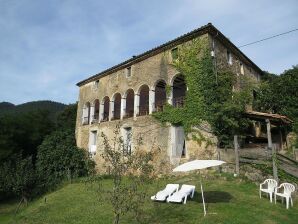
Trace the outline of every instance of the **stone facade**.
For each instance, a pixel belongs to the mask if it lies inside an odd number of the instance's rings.
[[[183,43],[195,38],[207,39],[211,47],[214,60],[214,65],[217,70],[229,70],[239,75],[248,75],[259,81],[260,69],[255,65],[221,34],[224,41],[219,38],[215,38],[213,33],[216,28],[209,24],[198,30],[191,36],[188,34],[167,43],[108,70],[102,73],[89,78],[79,83],[79,97],[76,126],[76,135],[77,145],[91,152],[99,170],[105,169],[101,157],[101,151],[103,148],[101,134],[102,132],[112,139],[114,131],[118,125],[124,135],[129,132],[132,136],[129,142],[132,151],[135,149],[140,138],[143,141],[139,148],[146,150],[159,149],[159,156],[156,156],[156,166],[163,172],[170,171],[171,165],[176,165],[181,161],[197,158],[212,158],[216,153],[215,144],[205,148],[205,143],[199,146],[197,142],[186,139],[182,130],[178,127],[174,127],[169,124],[163,125],[154,119],[150,114],[159,108],[157,96],[164,97],[163,92],[167,86],[171,86],[171,95],[167,98],[162,99],[174,105],[181,106],[183,95],[179,89],[184,89],[183,80],[171,63],[174,57],[173,50]],[[206,137],[211,139],[216,144],[216,139],[207,131],[199,130]],[[129,94],[133,92],[133,98],[130,99]],[[179,85],[178,89],[174,86]]]

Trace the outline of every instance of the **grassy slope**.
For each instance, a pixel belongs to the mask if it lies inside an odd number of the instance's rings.
[[[204,180],[205,196],[207,204],[207,217],[203,216],[200,192],[196,192],[194,200],[189,200],[186,205],[162,203],[155,203],[148,200],[145,205],[146,209],[146,213],[143,218],[144,223],[227,223],[231,224],[235,223],[297,223],[298,217],[298,200],[294,200],[294,207],[288,210],[279,201],[276,205],[270,203],[266,197],[259,199],[257,186],[237,179],[216,177],[217,178],[209,178]],[[44,197],[33,202],[26,208],[23,208],[18,214],[16,218],[12,219],[11,215],[14,208],[12,204],[0,205],[0,222],[5,223],[13,223],[13,219],[17,223],[33,224],[40,223],[112,223],[112,210],[110,204],[106,201],[100,202],[91,186],[83,183],[74,183],[66,186],[55,192],[46,195],[47,202],[44,201]],[[187,177],[178,177],[167,180],[161,180],[148,187],[151,194],[166,183],[183,183],[194,184],[199,188],[198,177],[189,176]],[[123,218],[122,223],[137,223],[128,215]],[[104,187],[111,187],[111,180],[104,180]]]

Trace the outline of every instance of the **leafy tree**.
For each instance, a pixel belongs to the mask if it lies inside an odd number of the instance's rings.
[[[76,123],[77,109],[77,103],[75,104],[71,104],[66,107],[62,112],[58,114],[57,119],[57,128],[60,129],[68,129],[75,130]]]
[[[37,160],[36,165],[36,170],[38,177],[40,186],[44,189],[52,189],[58,185],[62,181],[68,178],[71,179],[75,177],[85,176],[91,171],[94,166],[93,162],[89,160],[87,153],[84,149],[77,148],[73,131],[69,130],[64,130],[60,131],[55,131],[50,135],[47,136],[42,143],[38,148]]]
[[[36,179],[35,172],[33,164],[32,157],[22,158],[22,154],[16,154],[10,157],[6,162],[0,164],[0,191],[12,194],[21,198],[21,202],[25,201],[26,205],[28,200],[32,195],[35,187]]]
[[[15,153],[22,153],[24,157],[28,156],[32,156],[33,160],[35,160],[38,145],[40,145],[46,135],[50,134],[54,127],[54,123],[50,119],[48,111],[37,110],[33,112],[17,115],[6,115],[1,117],[0,122],[1,129],[0,130],[0,161],[6,160],[9,156]]]
[[[271,74],[266,73],[260,86],[257,92],[257,96],[255,102],[255,109],[266,112],[277,113],[287,116],[294,121],[292,128],[294,132],[298,133],[298,66],[293,66],[293,68],[286,71],[279,76]]]
[[[127,151],[127,145],[121,136],[119,127],[117,127],[114,132],[114,139],[109,139],[103,132],[102,134],[104,146],[102,156],[107,163],[113,183],[113,188],[104,191],[102,188],[100,191],[100,197],[108,197],[106,198],[102,198],[111,202],[114,214],[114,224],[120,223],[121,216],[129,212],[133,214],[138,223],[143,222],[142,218],[144,201],[147,197],[146,190],[146,183],[151,183],[153,176],[153,167],[151,163],[153,156],[153,152],[151,151],[147,152],[139,150],[138,144],[131,152]]]

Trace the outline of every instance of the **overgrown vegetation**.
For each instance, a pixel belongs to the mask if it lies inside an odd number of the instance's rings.
[[[287,116],[294,121],[291,128],[297,135],[298,131],[298,66],[296,65],[291,69],[287,70],[279,76],[273,74],[267,73],[263,76],[261,84],[257,92],[256,99],[254,105],[255,109],[265,112],[282,114]],[[296,147],[298,147],[298,139],[296,142]]]
[[[153,154],[152,150],[147,152],[140,150],[138,144],[135,145],[134,149],[130,150],[130,140],[124,140],[120,133],[120,127],[116,127],[114,131],[114,137],[110,140],[103,132],[102,135],[104,147],[103,148],[102,156],[109,168],[109,173],[112,180],[112,188],[109,189],[99,188],[99,196],[102,202],[109,201],[112,205],[114,216],[114,223],[116,224],[120,223],[121,217],[129,213],[133,214],[133,216],[138,223],[143,223],[142,216],[144,213],[143,206],[148,197],[145,185],[151,183],[153,176],[153,166],[152,164]],[[101,182],[106,181],[100,178]],[[130,139],[131,135],[126,137]]]
[[[207,39],[196,39],[191,42],[185,44],[178,50],[178,60],[174,61],[173,66],[184,76],[188,89],[186,93],[186,101],[183,108],[175,108],[169,104],[165,106],[164,111],[155,113],[153,116],[162,122],[169,122],[175,125],[182,125],[186,133],[192,132],[192,128],[204,121],[209,123],[213,132],[217,137],[219,146],[229,146],[232,141],[232,136],[235,134],[240,135],[245,131],[248,126],[248,121],[243,115],[245,109],[245,105],[251,104],[252,98],[252,81],[241,77],[241,79],[234,74],[228,71],[220,72],[215,71]]]
[[[3,115],[0,120],[0,182],[0,200],[10,197],[18,197],[21,202],[26,202],[36,196],[49,190],[53,189],[64,180],[86,175],[91,168],[95,165],[90,161],[85,151],[76,147],[74,132],[75,124],[76,110],[77,106],[74,104],[68,106],[65,110],[60,112],[55,121],[50,117],[52,116],[49,111],[36,109],[27,113],[14,113]]]

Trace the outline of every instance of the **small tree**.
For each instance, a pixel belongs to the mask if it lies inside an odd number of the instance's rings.
[[[137,146],[131,151],[129,150],[129,146],[120,135],[120,129],[118,125],[114,132],[114,138],[110,140],[103,132],[102,135],[104,146],[102,156],[109,166],[109,170],[113,183],[113,188],[106,190],[100,189],[101,196],[107,197],[108,201],[110,201],[112,205],[114,214],[114,224],[120,223],[120,217],[126,213],[131,212],[139,223],[141,222],[142,208],[144,201],[147,196],[145,183],[151,183],[153,176],[153,167],[151,163],[153,156],[152,150],[148,152],[143,151],[139,149],[140,139],[137,140]],[[132,136],[128,136],[129,140]]]

